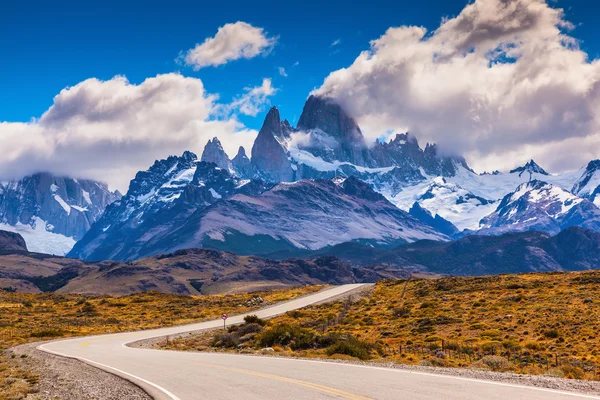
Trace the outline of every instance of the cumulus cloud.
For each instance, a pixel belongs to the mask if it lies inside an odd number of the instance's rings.
[[[278,71],[280,75],[284,77],[288,77],[288,75],[284,67],[278,67]]]
[[[234,60],[243,58],[248,59],[253,58],[259,55],[265,55],[269,53],[277,42],[277,38],[268,36],[264,29],[253,26],[245,22],[240,21],[227,24],[219,28],[215,36],[207,39],[201,44],[198,44],[181,56],[186,65],[192,66],[195,71],[208,66],[218,66]]]
[[[97,179],[123,191],[127,189],[129,181],[137,171],[147,169],[154,160],[173,154],[179,155],[185,150],[191,150],[200,155],[206,142],[214,136],[219,137],[226,151],[231,155],[235,154],[240,144],[250,149],[257,132],[244,127],[234,116],[227,119],[216,118],[220,111],[217,96],[207,93],[201,80],[174,74],[166,74],[147,79],[138,85],[132,84],[124,77],[116,77],[107,81],[89,79],[63,90],[55,97],[52,105],[39,119],[26,123],[0,122],[0,146],[3,150],[3,156],[0,160],[0,180],[19,178],[30,173],[44,171],[76,177]]]
[[[234,100],[227,108],[231,112],[236,112],[250,116],[255,116],[260,112],[264,110],[269,103],[269,97],[273,95],[277,92],[277,89],[272,86],[272,80],[269,78],[264,78],[261,86],[245,88],[246,93],[245,93]]]
[[[457,17],[445,19],[436,30],[429,33],[424,27],[404,26],[391,28],[380,38],[371,42],[370,49],[361,53],[349,67],[331,73],[315,93],[336,98],[359,122],[368,137],[373,140],[385,131],[410,130],[422,140],[438,142],[443,150],[464,155],[476,169],[508,169],[532,156],[550,170],[559,171],[579,167],[591,158],[600,158],[600,136],[598,111],[600,104],[600,61],[589,59],[572,35],[573,25],[564,19],[563,10],[552,7],[543,0],[476,0],[466,6]]]

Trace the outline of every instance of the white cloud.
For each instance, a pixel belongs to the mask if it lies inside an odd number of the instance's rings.
[[[331,47],[334,47],[340,44],[341,44],[341,39],[337,39],[335,40],[331,43]]]
[[[600,157],[600,118],[597,111],[600,105],[600,61],[589,59],[569,32],[574,27],[564,19],[562,10],[550,7],[544,0],[476,0],[464,8],[457,17],[443,20],[439,28],[428,34],[425,28],[412,26],[391,28],[380,38],[371,42],[370,50],[362,52],[351,66],[331,73],[315,93],[335,97],[358,120],[369,139],[373,140],[386,130],[410,130],[423,141],[436,141],[447,151],[463,154],[475,168],[490,170],[498,168],[505,169],[532,157],[549,169],[556,171],[579,167],[590,159]]]
[[[288,77],[288,75],[284,67],[278,67],[278,71],[280,75],[284,77]]]
[[[265,108],[269,103],[269,97],[275,94],[279,90],[272,86],[272,82],[270,78],[264,78],[261,86],[245,88],[246,93],[234,100],[227,108],[229,112],[238,112],[245,115],[251,116],[255,116]]]
[[[245,22],[237,21],[239,22],[227,24],[219,28],[215,36],[207,39],[201,44],[198,44],[181,56],[186,65],[191,66],[196,70],[209,66],[218,66],[234,60],[243,58],[248,59],[261,55],[265,55],[269,53],[277,42],[277,38],[268,36],[264,29],[253,26]]]
[[[202,80],[174,74],[166,74],[147,79],[138,85],[132,84],[123,77],[116,77],[107,81],[89,79],[61,91],[54,99],[53,105],[37,120],[27,123],[0,122],[0,147],[3,151],[3,156],[0,160],[0,180],[18,178],[34,172],[45,171],[77,177],[95,179],[107,182],[113,188],[125,190],[137,171],[147,169],[154,160],[173,154],[179,155],[185,150],[191,150],[200,155],[206,141],[215,136],[219,137],[226,151],[234,156],[240,144],[250,149],[257,132],[246,128],[234,117],[224,120],[215,119],[221,107],[217,102],[217,96],[206,93]]]

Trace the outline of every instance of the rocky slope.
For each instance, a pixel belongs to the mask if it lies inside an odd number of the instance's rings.
[[[95,221],[104,211],[107,206],[122,196],[117,192],[111,192],[105,184],[94,181],[54,176],[48,173],[38,173],[21,179],[0,184],[0,229],[17,232],[23,236],[30,250],[41,252],[63,255],[70,250],[77,240],[81,239]]]
[[[16,249],[0,251],[0,290],[15,290],[29,292],[49,292],[122,295],[153,290],[169,293],[190,294],[226,293],[325,283],[336,284],[363,282],[374,282],[380,279],[407,277],[409,272],[383,265],[366,267],[355,267],[335,257],[319,257],[312,259],[292,259],[279,261],[253,256],[240,256],[230,253],[207,249],[188,249],[165,255],[150,257],[127,263],[108,261],[89,263],[78,260],[28,252]]]
[[[196,156],[190,152],[186,152],[180,157],[173,156],[156,162],[147,171],[139,172],[130,184],[129,190],[123,198],[109,206],[104,214],[75,246],[68,256],[92,260],[112,259],[127,260],[170,251],[172,247],[165,247],[159,243],[160,238],[185,224],[188,218],[196,212],[204,209],[214,203],[239,193],[254,195],[266,190],[264,182],[256,180],[242,180],[234,176],[228,171],[211,162],[198,162]]]

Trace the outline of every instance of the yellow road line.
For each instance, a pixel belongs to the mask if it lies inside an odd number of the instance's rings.
[[[81,347],[86,347],[91,344],[100,342],[107,341],[115,339],[116,338],[103,338],[105,339],[100,339],[96,340],[88,341],[81,344]]]
[[[373,399],[325,386],[309,382],[265,373],[237,368],[205,363],[193,363],[202,366],[250,375],[270,379],[298,385],[350,400],[373,400]]]

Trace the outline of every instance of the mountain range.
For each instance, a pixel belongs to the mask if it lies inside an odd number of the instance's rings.
[[[309,96],[296,127],[281,119],[278,108],[270,109],[252,147],[250,159],[242,146],[231,160],[216,137],[208,142],[200,158],[190,152],[157,161],[148,170],[137,173],[123,199],[113,202],[68,255],[89,260],[112,259],[126,261],[187,248],[208,247],[243,254],[264,254],[295,249],[318,250],[346,242],[356,242],[384,248],[425,239],[446,241],[472,235],[494,235],[535,230],[554,235],[568,227],[579,226],[600,232],[600,225],[598,161],[593,161],[580,170],[558,175],[549,174],[533,160],[508,172],[475,173],[461,156],[440,155],[436,144],[427,144],[423,149],[411,133],[396,134],[390,141],[367,143],[356,121],[331,99]]]
[[[97,182],[57,177],[42,173],[1,185],[0,200],[1,229],[22,232],[30,250],[61,255],[92,261],[107,260],[129,261],[190,248],[212,248],[244,255],[262,255],[283,252],[326,250],[342,243],[355,243],[384,249],[423,240],[449,241],[475,235],[501,235],[505,233],[539,231],[552,236],[574,225],[600,232],[600,194],[599,160],[592,161],[582,169],[558,175],[550,174],[532,160],[508,172],[475,173],[459,155],[441,154],[435,144],[421,145],[411,133],[399,133],[388,141],[367,142],[355,120],[331,99],[309,96],[295,127],[281,118],[278,108],[270,109],[249,153],[241,146],[233,159],[228,156],[218,138],[208,141],[200,158],[189,151],[157,161],[146,170],[137,173],[124,196]]]

